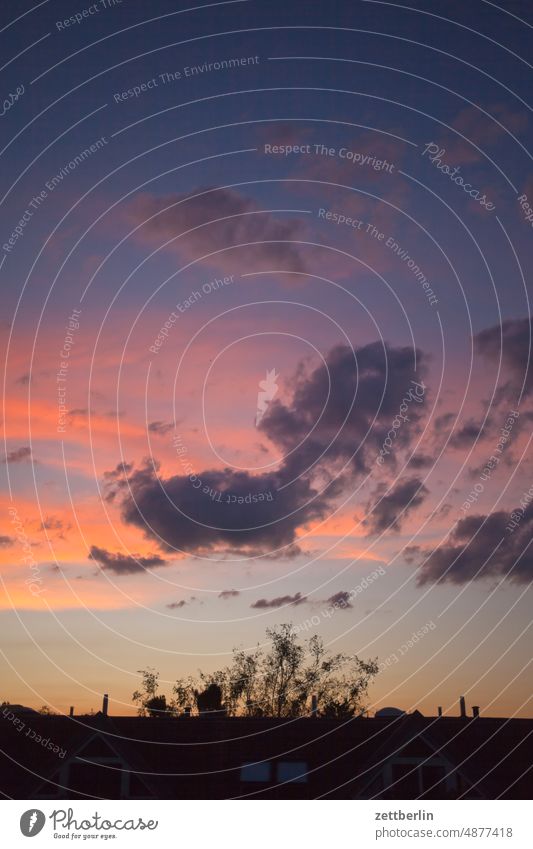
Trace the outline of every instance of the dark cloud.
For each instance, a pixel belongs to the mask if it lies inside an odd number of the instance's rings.
[[[501,355],[503,363],[509,374],[512,386],[515,391],[520,391],[523,384],[525,394],[530,395],[533,390],[533,371],[531,359],[532,335],[532,316],[520,319],[510,319],[490,328],[484,330],[474,336],[474,341],[477,352],[493,361],[498,362]]]
[[[156,434],[161,436],[165,435],[172,430],[174,426],[173,423],[165,423],[161,421],[155,421],[148,424],[148,431]]]
[[[293,452],[287,461],[287,466],[295,475],[325,459],[329,467],[348,463],[351,473],[366,473],[376,458],[409,391],[413,392],[413,381],[420,382],[425,371],[425,359],[422,353],[407,347],[395,348],[376,342],[354,350],[344,345],[337,346],[328,353],[324,362],[308,375],[300,369],[295,380],[291,404],[273,400],[259,426],[267,436],[282,449]],[[395,454],[407,447],[417,434],[425,399],[421,398],[417,402],[409,401],[409,420],[397,429],[394,444]]]
[[[252,604],[251,607],[255,609],[261,609],[278,608],[289,604],[296,606],[303,604],[323,604],[333,605],[338,609],[353,609],[352,596],[347,590],[340,590],[324,600],[311,600],[300,592],[294,594],[277,597],[269,600],[262,598]]]
[[[15,381],[16,385],[26,386],[30,384],[31,380],[31,376],[29,373],[25,373],[18,377]]]
[[[198,193],[197,197],[176,194],[163,197],[146,194],[140,195],[130,207],[130,213],[136,224],[142,223],[141,234],[160,243],[177,236],[169,247],[192,259],[219,251],[213,260],[218,268],[234,273],[237,261],[248,270],[280,268],[294,272],[307,271],[297,245],[289,243],[302,238],[304,230],[302,224],[293,218],[289,220],[276,220],[271,213],[262,213],[256,202],[233,189],[217,189],[207,188]],[[234,251],[226,249],[239,244],[247,245]]]
[[[14,450],[7,453],[3,462],[6,463],[15,463],[22,462],[26,460],[31,459],[32,455],[31,449],[29,446],[25,446]]]
[[[351,601],[352,595],[347,591],[341,590],[331,596],[327,599],[327,603],[331,604],[343,609],[353,608]]]
[[[39,530],[59,530],[70,529],[71,526],[69,524],[65,524],[61,519],[55,516],[46,516],[42,522]]]
[[[510,572],[509,580],[516,583],[529,583],[533,577],[533,551],[531,545],[533,534],[533,504],[510,512],[498,511],[488,515],[474,515],[463,518],[455,526],[446,543],[433,551],[416,548],[412,553],[422,564],[418,579],[418,584],[445,582],[458,584],[485,578],[500,578]],[[509,525],[518,516],[516,528],[509,529]]]
[[[411,469],[418,470],[431,467],[434,463],[434,459],[431,455],[419,454],[411,457],[408,464]]]
[[[485,437],[489,428],[491,423],[489,419],[484,422],[479,422],[471,419],[455,431],[450,439],[449,444],[452,448],[462,449],[471,448],[477,442]]]
[[[438,433],[451,427],[456,419],[456,413],[449,412],[438,416],[435,420],[435,431]]]
[[[363,523],[368,529],[368,534],[376,534],[387,530],[399,531],[404,520],[409,514],[423,502],[429,491],[422,483],[420,479],[415,477],[399,483],[391,491],[386,494],[387,487],[385,483],[378,487],[373,500],[366,506],[368,517]]]
[[[295,554],[294,543],[297,527],[326,514],[327,496],[318,496],[308,479],[300,478],[289,487],[279,490],[284,480],[278,472],[257,476],[229,469],[204,471],[192,480],[188,476],[178,475],[168,478],[159,477],[157,464],[148,459],[144,465],[130,472],[125,480],[116,479],[110,482],[109,494],[113,495],[120,491],[122,517],[125,522],[142,528],[148,538],[156,540],[163,550],[196,553],[227,550],[238,551],[245,554],[259,554],[286,548]],[[272,500],[264,500],[264,493],[269,493]]]
[[[240,592],[236,590],[232,589],[230,590],[224,590],[219,593],[218,597],[225,600],[235,597],[239,596]]]
[[[178,609],[182,609],[182,608],[191,604],[198,603],[202,604],[204,602],[200,602],[196,596],[191,596],[188,601],[183,599],[176,602],[172,602],[166,605],[167,608],[173,610]]]
[[[491,418],[487,418],[486,421],[470,419],[459,424],[458,412],[449,412],[436,417],[433,430],[434,445],[442,446],[446,443],[447,447],[458,450],[470,449],[479,441],[488,437],[493,423]],[[413,464],[413,469],[417,466]]]
[[[111,571],[117,574],[130,574],[145,571],[155,567],[167,565],[167,561],[157,555],[153,555],[146,557],[142,557],[138,555],[126,555],[118,553],[113,553],[94,545],[90,549],[89,558],[97,562],[102,569]]]
[[[111,410],[103,412],[99,412],[93,407],[92,409],[86,408],[74,408],[67,413],[68,417],[73,420],[82,418],[85,419],[90,415],[95,419],[99,417],[102,417],[111,419],[122,418],[126,415],[124,411],[116,410]]]
[[[15,543],[15,539],[11,537],[4,535],[0,535],[0,548],[6,548],[10,547]]]
[[[133,464],[131,463],[120,462],[113,470],[103,472],[104,488],[104,500],[108,502],[113,502],[119,488],[124,486],[127,481],[127,476],[133,469]]]
[[[449,514],[453,508],[453,506],[450,502],[446,502],[433,512],[432,517],[435,518],[441,517],[446,518]]]
[[[123,480],[125,475],[126,475],[133,470],[133,463],[120,462],[114,469],[110,471],[104,472],[104,480],[107,482]]]
[[[294,596],[286,595],[268,600],[264,598],[259,599],[251,605],[251,608],[257,609],[278,608],[289,604],[297,606],[306,602],[308,600],[298,591]]]
[[[420,559],[422,548],[418,545],[412,545],[406,546],[403,550],[403,557],[406,563],[411,564],[415,563]]]
[[[177,551],[197,554],[237,552],[246,556],[268,556],[273,552],[286,556],[299,554],[298,532],[328,515],[336,500],[353,485],[357,476],[368,471],[376,459],[403,400],[424,369],[424,355],[409,348],[395,348],[376,343],[354,350],[338,345],[326,355],[323,363],[311,371],[299,366],[291,383],[292,394],[288,402],[272,401],[260,423],[260,429],[285,456],[277,469],[261,475],[230,469],[200,471],[195,475],[176,475],[166,478],[159,475],[159,464],[151,458],[137,467],[130,463],[122,463],[104,475],[106,501],[118,500],[124,522],[139,527],[165,551]],[[419,432],[424,403],[422,398],[410,402],[409,419],[397,432],[394,449],[396,453],[408,448]],[[422,500],[420,492],[408,509],[412,509]]]

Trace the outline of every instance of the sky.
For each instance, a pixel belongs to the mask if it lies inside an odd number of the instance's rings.
[[[0,661],[3,700],[62,712],[96,710],[109,692],[111,714],[130,714],[140,668],[156,667],[167,695],[178,677],[227,665],[233,649],[267,645],[264,630],[289,621],[303,641],[317,633],[329,649],[377,659],[381,670],[369,692],[369,713],[386,706],[456,714],[460,694],[488,716],[531,716],[532,459],[533,373],[530,366],[533,175],[531,164],[531,7],[525,2],[329,2],[214,2],[3,2],[2,7],[0,330],[2,381]]]

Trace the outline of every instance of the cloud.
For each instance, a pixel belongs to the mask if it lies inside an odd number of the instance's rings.
[[[418,454],[411,457],[409,461],[409,467],[413,469],[418,470],[431,467],[434,463],[434,459],[432,456],[424,454]]]
[[[289,604],[296,606],[303,604],[323,604],[333,605],[339,609],[353,609],[352,596],[347,590],[340,590],[324,600],[311,600],[300,592],[297,592],[293,595],[286,595],[267,600],[269,599],[262,598],[250,605],[251,608],[258,609],[272,609],[281,607]]]
[[[436,510],[432,514],[433,518],[440,518],[438,517],[446,518],[449,514],[453,508],[453,504],[449,502],[445,502]],[[476,470],[477,475],[479,474],[479,470]]]
[[[181,609],[184,607],[199,601],[196,596],[191,596],[188,601],[183,599],[179,601],[170,603],[166,605],[167,608],[173,610],[177,609]],[[198,603],[203,603],[202,601]]]
[[[456,418],[456,414],[452,412],[448,412],[438,416],[435,420],[435,431],[437,434],[450,427],[454,422]]]
[[[483,161],[483,156],[473,145],[477,145],[482,151],[500,142],[506,135],[504,127],[514,134],[519,134],[527,129],[528,123],[528,116],[525,110],[512,110],[506,104],[500,102],[487,105],[486,111],[497,119],[502,126],[482,113],[479,109],[470,106],[461,108],[450,125],[469,141],[447,130],[441,137],[440,142],[446,150],[446,159],[453,165],[462,165],[478,163]]]
[[[32,455],[31,448],[28,446],[24,446],[7,453],[3,462],[6,463],[15,463],[22,462],[26,460],[31,459]]]
[[[225,600],[235,597],[239,596],[240,592],[236,590],[232,589],[228,590],[224,590],[219,593],[218,597]]]
[[[351,601],[352,596],[349,592],[345,590],[341,590],[331,596],[327,599],[327,603],[331,604],[343,609],[353,608]]]
[[[16,385],[26,386],[30,384],[31,379],[31,375],[28,373],[24,373],[15,380]]]
[[[159,465],[150,459],[122,479],[109,481],[107,498],[114,497],[120,492],[121,513],[124,523],[141,527],[148,539],[155,540],[163,550],[202,554],[214,551],[237,551],[247,555],[266,554],[273,550],[286,549],[286,554],[295,554],[298,550],[293,547],[298,527],[324,515],[328,504],[326,496],[319,496],[307,479],[301,478],[285,489],[280,488],[285,479],[277,472],[261,475],[255,475],[230,469],[201,471],[192,480],[186,475],[176,475],[169,478],[159,477]],[[268,493],[272,500],[259,500],[260,494]]]
[[[270,403],[258,429],[284,454],[278,468],[259,475],[232,469],[211,469],[168,477],[161,476],[159,463],[151,457],[138,466],[127,462],[104,474],[105,500],[118,502],[123,522],[141,528],[147,538],[155,542],[162,550],[198,554],[235,552],[245,556],[294,556],[299,553],[298,534],[327,516],[340,496],[353,485],[356,478],[372,466],[413,381],[425,371],[425,358],[420,351],[373,343],[354,350],[345,345],[332,348],[317,367],[299,365],[290,384],[290,396],[284,401],[277,399]],[[405,450],[417,436],[424,406],[423,399],[410,405],[409,422],[397,432],[395,453]],[[420,493],[410,509],[421,501]]]
[[[133,463],[119,462],[113,470],[104,472],[104,480],[107,482],[121,480],[125,474],[126,475],[133,470]]]
[[[0,548],[6,548],[10,547],[15,543],[15,539],[11,537],[4,535],[0,535]]]
[[[161,421],[155,421],[148,424],[148,431],[156,434],[160,436],[164,436],[173,429],[174,425],[173,423],[165,423]]]
[[[491,423],[488,418],[484,423],[471,419],[454,433],[449,442],[450,447],[458,449],[469,448],[474,444],[485,437],[489,428]]]
[[[498,362],[501,354],[503,364],[509,374],[512,386],[515,391],[520,391],[523,384],[525,395],[533,393],[532,342],[532,318],[530,316],[522,319],[510,319],[480,332],[474,336],[474,342],[477,352],[494,362]]]
[[[481,419],[470,418],[459,425],[458,413],[450,411],[442,414],[435,419],[432,432],[433,445],[441,446],[447,441],[448,448],[458,450],[469,449],[490,436],[494,422],[492,417]],[[428,463],[421,462],[418,468],[430,467],[434,461],[432,457],[427,457]],[[417,468],[417,461],[410,462],[411,468]],[[499,401],[495,399],[495,407]],[[507,391],[503,394],[507,397]]]
[[[416,563],[420,559],[422,550],[419,545],[412,545],[406,546],[403,550],[403,557],[406,563],[410,564]]]
[[[126,412],[118,410],[111,410],[103,412],[97,412],[94,407],[90,410],[89,408],[75,408],[68,411],[67,415],[71,421],[78,419],[87,419],[90,413],[93,422],[95,422],[99,419],[109,419],[124,418]]]
[[[368,529],[369,534],[376,534],[387,530],[399,531],[403,522],[408,515],[421,504],[429,493],[428,489],[423,485],[420,479],[415,477],[399,483],[386,495],[387,484],[382,484],[378,487],[374,496],[377,500],[368,503],[367,508],[368,517],[363,523]]]
[[[299,592],[294,595],[286,595],[268,600],[264,598],[259,599],[250,606],[255,609],[259,609],[278,608],[290,604],[297,606],[306,602],[308,599]]]
[[[163,197],[147,194],[139,195],[130,207],[129,213],[137,225],[142,223],[141,236],[159,244],[177,236],[168,249],[179,252],[184,258],[193,259],[222,250],[207,262],[234,273],[238,262],[246,270],[270,270],[278,268],[299,273],[306,270],[297,245],[290,243],[303,237],[303,225],[297,220],[277,220],[272,214],[261,212],[256,202],[233,189],[206,188],[196,197],[176,194]],[[248,246],[232,250],[225,250],[240,243]]]
[[[387,436],[413,381],[420,381],[425,372],[425,358],[422,352],[406,347],[394,348],[376,341],[354,350],[345,345],[336,346],[327,354],[323,363],[308,374],[297,372],[291,403],[286,404],[279,400],[272,401],[259,427],[279,448],[291,453],[287,460],[287,468],[295,475],[319,462],[330,468],[347,463],[352,474],[368,472]],[[425,398],[409,404],[409,422],[396,431],[395,454],[407,447],[418,433]]]
[[[70,529],[71,525],[70,524],[66,524],[59,518],[55,516],[45,516],[44,520],[42,521],[40,526],[40,530],[66,530]]]
[[[128,475],[133,469],[133,464],[130,463],[120,462],[112,471],[104,471],[103,475],[104,487],[104,500],[108,502],[113,502],[117,494],[117,489],[124,485]]]
[[[90,549],[89,558],[97,562],[102,569],[111,571],[118,575],[125,574],[130,574],[145,571],[155,567],[167,565],[167,561],[157,555],[151,555],[147,557],[143,557],[139,555],[126,555],[118,553],[112,553],[103,548],[93,545]]]
[[[474,515],[463,518],[455,526],[446,543],[433,551],[414,547],[410,555],[423,561],[418,578],[418,584],[444,582],[460,584],[473,580],[501,578],[510,572],[509,580],[515,583],[529,583],[533,577],[533,551],[530,544],[533,536],[533,507],[530,503],[525,509],[520,507],[510,513],[501,510],[487,515]],[[516,528],[510,532],[508,526],[515,516],[519,517]]]

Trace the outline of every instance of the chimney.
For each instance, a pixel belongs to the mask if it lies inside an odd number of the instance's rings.
[[[313,693],[312,697],[311,710],[311,716],[315,718],[317,717],[318,711],[318,704],[317,695]]]
[[[74,706],[70,706],[69,715],[71,717],[75,716],[74,715]]]
[[[466,718],[466,712],[465,697],[461,695],[460,700],[460,714],[461,718]]]
[[[475,718],[479,717],[480,713],[480,709],[479,706],[474,706],[472,707],[473,717]]]
[[[441,717],[442,717],[443,713],[442,707],[440,706],[438,706],[438,716]]]
[[[108,698],[109,700],[108,694],[104,694],[103,697],[102,714],[105,716],[109,715],[108,714]]]

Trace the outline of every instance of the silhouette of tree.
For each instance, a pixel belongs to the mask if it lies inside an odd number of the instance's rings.
[[[188,711],[192,711],[192,707],[196,702],[196,694],[197,684],[193,678],[191,677],[185,679],[178,679],[175,684],[172,691],[174,696],[170,703],[170,708],[176,715]]]
[[[165,694],[158,695],[157,693],[159,686],[159,673],[150,667],[143,670],[138,670],[142,677],[142,681],[141,688],[132,694],[132,700],[139,705],[138,710],[139,716],[159,717],[169,712]]]
[[[161,695],[157,695],[148,700],[145,705],[145,710],[151,718],[157,718],[168,712],[168,709],[166,700],[166,696],[163,694]]]
[[[222,711],[222,690],[220,686],[215,683],[210,683],[204,691],[195,691],[195,695],[196,703],[199,713],[213,713]]]
[[[345,719],[362,713],[369,686],[378,670],[376,660],[363,661],[355,655],[331,654],[324,648],[323,641],[316,635],[301,645],[290,623],[265,631],[271,647],[266,651],[258,647],[250,652],[234,650],[232,664],[212,673],[199,673],[198,678],[178,679],[173,688],[173,698],[167,703],[151,701],[165,698],[157,695],[159,674],[153,669],[140,670],[143,677],[141,689],[133,693],[133,700],[139,704],[139,715],[158,716],[165,712],[175,716],[185,713],[208,713],[222,710],[229,716],[297,717],[310,714],[312,697],[316,697],[318,716]]]

